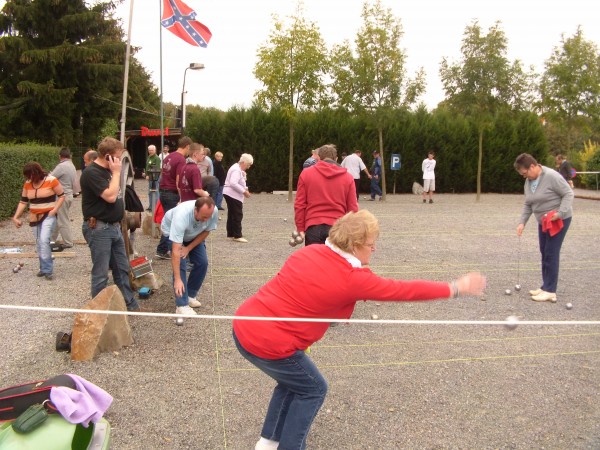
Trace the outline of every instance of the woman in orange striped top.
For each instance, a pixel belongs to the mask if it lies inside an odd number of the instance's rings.
[[[23,169],[23,174],[26,179],[22,192],[21,199],[12,220],[17,228],[22,227],[22,222],[19,218],[29,204],[30,216],[29,224],[33,229],[40,265],[40,270],[36,276],[44,277],[48,280],[53,279],[53,263],[50,244],[51,234],[56,222],[56,215],[64,200],[64,194],[62,186],[54,176],[47,174],[37,162],[28,162]]]

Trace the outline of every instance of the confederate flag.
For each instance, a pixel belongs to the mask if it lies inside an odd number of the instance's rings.
[[[192,9],[180,0],[163,0],[163,11],[161,23],[168,30],[191,45],[196,46],[206,47],[212,36],[212,34],[206,26],[195,20],[197,14]]]

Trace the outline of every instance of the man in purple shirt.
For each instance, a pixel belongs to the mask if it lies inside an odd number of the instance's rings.
[[[203,185],[201,173],[197,163],[203,159],[203,148],[201,144],[195,143],[191,147],[191,156],[187,159],[186,164],[181,166],[179,174],[178,186],[180,197],[182,203],[191,200],[195,200],[200,197],[208,197],[210,193],[203,189]]]
[[[176,206],[180,202],[180,197],[178,189],[178,180],[180,169],[186,162],[186,158],[189,154],[190,148],[193,142],[191,138],[184,136],[179,139],[178,144],[178,149],[165,157],[163,161],[160,182],[159,198],[165,213]],[[162,235],[156,251],[156,257],[160,259],[170,259],[169,250],[169,240]]]

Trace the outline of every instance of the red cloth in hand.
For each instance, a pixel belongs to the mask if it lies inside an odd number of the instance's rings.
[[[564,225],[562,219],[558,219],[553,221],[551,219],[557,212],[555,209],[545,214],[542,220],[542,232],[549,232],[550,236],[554,236],[561,231]]]

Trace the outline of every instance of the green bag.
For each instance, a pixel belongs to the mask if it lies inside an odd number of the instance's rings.
[[[15,432],[22,434],[26,434],[34,430],[48,418],[48,414],[43,404],[36,404],[31,406],[25,411],[12,423],[12,427]]]

